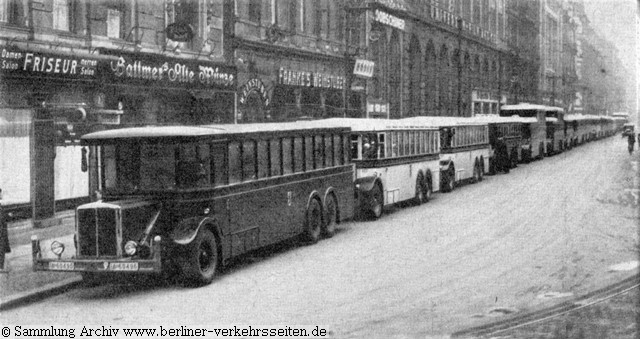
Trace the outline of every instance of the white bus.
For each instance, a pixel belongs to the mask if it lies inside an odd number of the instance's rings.
[[[482,180],[491,154],[489,142],[488,123],[467,118],[449,117],[427,117],[422,116],[402,119],[404,121],[423,126],[432,126],[438,128],[440,132],[440,171],[441,177],[440,181],[441,191],[451,192],[459,182],[469,180],[474,182]]]
[[[369,214],[374,218],[378,218],[382,215],[384,207],[403,201],[412,200],[417,204],[421,204],[429,200],[433,192],[440,190],[440,156],[440,137],[439,130],[433,126],[399,120],[343,118],[332,118],[315,122],[323,127],[351,127],[351,159],[356,168],[356,176],[355,180],[357,199],[356,203],[360,211]]]

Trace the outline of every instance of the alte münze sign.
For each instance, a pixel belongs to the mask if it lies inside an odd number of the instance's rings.
[[[204,86],[225,87],[235,86],[236,76],[230,69],[226,69],[221,66],[212,66],[175,61],[167,61],[163,60],[159,62],[147,61],[133,59],[129,61],[123,57],[119,57],[117,61],[112,61],[110,65],[111,70],[117,78],[127,78],[137,80],[144,80],[157,82],[184,83]]]

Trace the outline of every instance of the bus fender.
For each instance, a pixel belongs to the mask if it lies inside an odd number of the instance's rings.
[[[171,233],[170,236],[174,243],[181,245],[187,245],[193,241],[201,228],[204,227],[211,227],[212,232],[219,236],[220,232],[216,218],[197,216],[196,217],[188,218],[181,221],[174,229]]]
[[[378,180],[378,177],[374,176],[367,176],[369,177],[365,177],[357,178],[354,183],[355,184],[355,188],[358,193],[366,193],[371,191],[375,186]]]
[[[453,161],[450,159],[446,159],[444,160],[440,160],[440,168],[441,172],[445,172],[451,168],[453,164]]]
[[[322,202],[322,200],[319,193],[315,190],[313,191],[312,191],[308,198],[308,200],[306,206],[306,210],[308,211],[310,204],[313,199],[317,199],[320,203],[320,206],[324,206]]]

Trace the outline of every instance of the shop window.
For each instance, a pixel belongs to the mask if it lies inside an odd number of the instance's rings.
[[[250,181],[256,179],[256,160],[255,145],[255,141],[252,140],[248,141],[244,141],[242,147],[242,155],[243,181]]]
[[[350,147],[351,157],[353,159],[358,159],[360,158],[359,153],[359,141],[360,137],[358,135],[352,134],[354,135],[351,135]]]
[[[269,142],[270,154],[270,170],[271,168],[270,175],[273,176],[278,176],[282,174],[281,150],[280,145],[280,139],[274,139]]]
[[[283,170],[283,174],[289,174],[293,173],[293,143],[291,138],[284,138],[282,141],[282,156]]]
[[[257,166],[258,172],[258,178],[264,178],[269,176],[269,161],[270,157],[269,152],[269,146],[267,140],[259,140],[257,146],[257,160],[258,162]]]
[[[385,158],[385,134],[383,133],[379,133],[378,136],[378,153],[379,151],[378,157],[381,158]]]

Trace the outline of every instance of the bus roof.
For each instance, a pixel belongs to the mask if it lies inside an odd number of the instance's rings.
[[[436,129],[437,127],[430,125],[422,125],[405,121],[405,119],[377,119],[355,118],[331,118],[327,119],[308,121],[310,123],[317,124],[318,126],[333,127],[343,127],[350,128],[354,131],[379,131],[397,129],[415,129],[419,128],[426,129]]]
[[[520,104],[510,105],[505,105],[501,106],[500,110],[546,110],[547,106],[535,104],[527,103],[518,103]]]
[[[476,120],[466,117],[447,117],[421,116],[414,117],[408,117],[401,120],[409,122],[416,124],[421,124],[429,126],[440,127],[456,126],[473,125],[487,125],[488,123],[484,121]]]
[[[134,127],[117,129],[95,132],[84,135],[81,139],[86,140],[119,139],[136,138],[162,138],[199,137],[219,135],[251,133],[288,131],[334,128],[344,126],[324,126],[310,123],[312,121],[302,121],[298,122],[272,123],[234,124],[198,125],[200,126],[156,126]]]
[[[493,114],[478,114],[473,117],[466,119],[470,119],[482,122],[491,123],[489,124],[496,123],[527,123],[534,122],[537,120],[534,118],[529,118],[521,117],[517,115],[507,116],[501,116]]]

